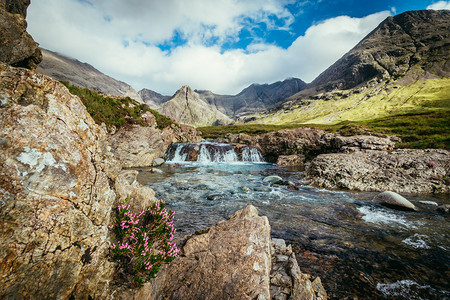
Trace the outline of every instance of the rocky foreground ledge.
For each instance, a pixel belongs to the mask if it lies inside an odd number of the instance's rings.
[[[286,246],[285,241],[281,239],[270,239],[270,227],[267,217],[258,215],[257,209],[251,205],[247,207],[236,212],[226,220],[184,239],[178,246],[181,250],[179,257],[169,265],[161,269],[157,278],[133,295],[130,291],[122,291],[116,294],[114,299],[150,299],[154,300],[167,299],[273,299],[281,300],[292,299],[301,299],[322,300],[327,299],[327,294],[323,287],[319,277],[312,281],[310,275],[302,273],[290,245]]]

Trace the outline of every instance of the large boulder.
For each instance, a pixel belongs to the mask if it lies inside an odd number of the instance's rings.
[[[319,155],[310,163],[305,172],[306,178],[312,184],[321,187],[347,189],[365,191],[391,191],[405,193],[450,193],[450,187],[447,180],[450,163],[450,152],[446,150],[420,150],[402,149],[393,151],[362,151],[346,154],[339,153]]]
[[[181,250],[180,256],[172,262],[170,266],[162,269],[155,280],[145,287],[148,299],[288,299],[326,299],[326,293],[318,277],[312,283],[309,276],[301,272],[291,247],[286,245],[284,240],[270,238],[270,226],[266,217],[260,217],[255,207],[250,205],[245,208],[236,212],[228,219],[185,239],[179,246]]]
[[[270,299],[270,280],[269,276],[271,265],[270,228],[267,217],[259,217],[256,208],[252,206],[248,207],[233,214],[228,221],[219,223],[212,227],[202,234],[198,234],[187,240],[182,249],[182,254],[168,268],[165,281],[162,285],[162,293],[165,299]]]
[[[26,15],[26,10],[30,2],[29,0],[0,0],[0,61],[13,66],[29,68],[34,70],[42,59],[42,54],[37,44],[30,35],[26,32],[27,24],[25,19]]]

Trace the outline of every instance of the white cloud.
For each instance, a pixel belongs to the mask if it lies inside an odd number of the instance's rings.
[[[158,1],[136,0],[80,0],[36,0],[31,2],[28,12],[29,31],[43,47],[87,62],[114,78],[127,82],[137,89],[147,88],[169,95],[186,83],[196,89],[209,89],[217,93],[234,94],[252,83],[269,83],[289,77],[297,77],[309,82],[343,55],[391,13],[386,11],[359,18],[342,16],[326,20],[312,26],[286,49],[264,43],[252,44],[247,49],[222,51],[221,43],[231,39],[237,39],[240,30],[250,22],[264,22],[269,27],[276,27],[273,18],[283,21],[279,29],[287,30],[295,17],[284,7],[288,0],[256,0],[252,1],[228,0],[215,1],[205,0],[172,0]],[[168,51],[161,50],[157,45],[171,40],[177,30],[187,42]],[[215,46],[207,46],[209,38],[216,41]]]
[[[450,1],[440,1],[438,2],[437,2],[428,6],[427,9],[436,10],[450,10]]]

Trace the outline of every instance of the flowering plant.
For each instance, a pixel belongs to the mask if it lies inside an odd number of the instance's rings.
[[[171,262],[176,256],[179,251],[173,241],[173,236],[175,229],[173,222],[174,212],[165,208],[165,202],[162,200],[157,200],[152,206],[136,213],[130,210],[130,204],[122,204],[117,207],[117,217],[113,225],[108,227],[115,235],[117,242],[111,243],[110,248],[112,258],[120,261],[126,273],[133,275],[133,283],[140,285],[155,277],[163,263]]]

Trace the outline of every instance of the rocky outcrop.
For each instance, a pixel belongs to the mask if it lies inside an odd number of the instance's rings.
[[[159,158],[165,158],[165,154],[167,150],[172,143],[183,142],[200,142],[201,138],[195,128],[185,125],[178,126],[172,125],[162,130],[158,129],[154,126],[148,127],[144,127],[135,125],[120,128],[115,134],[111,135],[108,139],[111,150],[120,161],[125,168],[140,167],[147,167],[155,165],[155,161]]]
[[[178,90],[171,99],[161,105],[158,111],[179,123],[195,126],[226,125],[232,122],[230,118],[206,102],[200,99],[199,95],[188,86],[184,86]]]
[[[89,64],[81,62],[75,59],[70,58],[48,50],[42,49],[43,58],[36,70],[40,73],[51,77],[57,80],[67,81],[73,85],[84,87],[109,95],[120,97],[129,97],[141,103],[143,102],[139,94],[129,85],[104,74]]]
[[[236,144],[256,145],[261,151],[266,162],[277,163],[280,158],[279,165],[303,165],[305,161],[310,160],[319,154],[328,153],[349,152],[365,150],[394,150],[396,142],[400,141],[399,137],[376,134],[370,134],[350,136],[342,136],[338,133],[327,133],[322,130],[306,127],[287,130],[283,130],[252,136],[245,134],[227,134],[225,138],[214,140],[218,142],[226,142]]]
[[[111,209],[117,197],[109,181],[117,178],[120,166],[109,151],[105,132],[95,124],[78,97],[72,96],[64,86],[44,76],[28,70],[13,68],[0,64],[0,89],[1,93],[0,118],[0,155],[2,163],[0,167],[0,216],[1,220],[0,269],[1,286],[0,298],[13,296],[19,298],[67,298],[73,294],[75,298],[102,297],[108,288],[108,282],[114,271],[114,265],[105,258],[108,252],[108,228]]]
[[[292,155],[279,155],[276,163],[277,166],[303,166],[305,161],[305,156],[301,154],[296,154]]]
[[[179,257],[171,263],[170,268],[164,268],[152,283],[152,288],[148,287],[148,292],[152,294],[152,299],[322,299],[326,299],[326,293],[320,283],[320,279],[316,279],[312,284],[307,274],[302,274],[290,246],[286,246],[283,240],[276,239],[272,241],[270,237],[270,226],[266,217],[260,217],[255,207],[250,205],[245,208],[234,213],[228,220],[217,224],[186,239],[183,243],[179,244],[182,251]]]
[[[326,188],[336,188],[366,191],[392,191],[402,193],[449,193],[450,189],[447,179],[450,174],[450,152],[445,150],[422,150],[401,149],[392,151],[360,151],[347,154],[338,153],[318,155],[306,169],[306,178],[314,185]]]
[[[25,18],[26,16],[26,10],[30,2],[29,0],[0,0],[0,61],[13,66],[19,67],[23,67],[34,70],[41,60],[42,59],[42,55],[37,43],[33,39],[26,31],[27,25]]]

